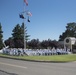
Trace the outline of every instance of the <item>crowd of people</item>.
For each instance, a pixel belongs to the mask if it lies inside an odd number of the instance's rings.
[[[38,56],[43,55],[49,56],[47,55],[57,55],[70,54],[70,52],[71,54],[70,49],[65,50],[67,49],[58,49],[60,48],[54,49],[56,48],[48,49],[27,49],[17,48],[19,49],[15,48],[3,48],[2,51],[3,54],[13,55],[20,56],[26,55],[31,56],[36,56],[34,55]]]

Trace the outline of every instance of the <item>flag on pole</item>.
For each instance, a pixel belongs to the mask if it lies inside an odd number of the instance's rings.
[[[26,3],[27,7],[28,5],[28,1],[26,0],[23,1]]]
[[[30,12],[25,13],[29,16],[32,16],[32,13]]]
[[[22,13],[21,15],[20,13],[19,17],[23,19],[25,19]]]
[[[29,16],[27,21],[30,22]]]

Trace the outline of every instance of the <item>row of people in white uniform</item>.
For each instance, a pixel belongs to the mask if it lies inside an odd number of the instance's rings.
[[[70,53],[70,49],[65,50],[67,49],[58,49],[60,48],[54,49],[56,48],[50,49],[33,49],[35,50],[31,49],[27,49],[25,50],[21,48],[16,49],[18,48],[6,48],[8,49],[5,48],[3,49],[2,50],[4,54],[15,55],[25,55],[23,54],[32,55],[52,55],[56,54],[57,55],[62,54],[66,54]]]

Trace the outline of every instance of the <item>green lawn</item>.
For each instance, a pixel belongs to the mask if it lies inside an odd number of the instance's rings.
[[[1,56],[6,57],[15,58],[28,60],[33,60],[46,61],[58,61],[67,62],[76,61],[76,54],[63,55],[57,55],[45,56],[12,56],[0,54],[0,58]]]

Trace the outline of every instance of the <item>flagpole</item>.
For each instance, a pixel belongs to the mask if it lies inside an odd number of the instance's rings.
[[[26,49],[26,23],[25,25],[26,20],[25,16],[26,14],[30,16],[32,16],[32,14],[31,13],[26,11],[25,6],[26,3],[26,6],[28,6],[28,1],[27,0],[23,0],[23,8],[24,6],[23,13],[24,11],[23,15],[20,15],[21,18],[23,18],[24,28],[24,49]],[[28,17],[28,22],[30,22],[29,18]],[[25,4],[24,3],[25,1]]]
[[[25,18],[23,19],[24,27],[24,50],[26,50],[26,29],[25,31],[26,27],[26,23],[25,25],[26,19]],[[23,11],[24,13],[25,11],[25,9],[24,0],[23,1],[23,9],[24,7]],[[25,12],[24,14],[24,18],[25,16]]]
[[[26,30],[25,20],[24,18],[24,49],[26,49],[26,31],[25,28]]]

